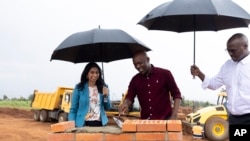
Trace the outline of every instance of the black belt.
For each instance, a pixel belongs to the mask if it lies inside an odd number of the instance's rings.
[[[93,120],[95,121],[85,121],[85,126],[102,126],[102,122],[98,120]]]
[[[231,116],[240,118],[241,117],[246,117],[250,116],[250,113],[246,113],[248,114],[238,115],[232,115],[231,113]]]

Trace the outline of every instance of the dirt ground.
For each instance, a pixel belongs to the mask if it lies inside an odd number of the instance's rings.
[[[45,123],[34,121],[32,112],[29,110],[24,110],[13,108],[0,108],[0,132],[1,130],[0,137],[1,141],[46,141],[47,139],[47,135],[50,131],[50,125],[55,123],[51,122],[47,122]],[[192,135],[183,133],[183,141],[192,141]],[[109,124],[113,124],[111,119]],[[201,140],[204,141],[208,141],[206,140]],[[184,111],[185,113],[185,110],[181,110]]]

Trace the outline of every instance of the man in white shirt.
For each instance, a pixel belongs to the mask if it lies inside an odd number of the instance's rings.
[[[236,33],[228,39],[227,44],[227,50],[231,58],[224,63],[221,67],[219,73],[215,76],[211,78],[207,76],[195,65],[191,65],[191,74],[199,77],[202,81],[202,86],[205,90],[206,88],[210,89],[215,90],[219,88],[224,85],[226,88],[226,92],[228,97],[227,106],[229,113],[230,113],[229,118],[229,125],[244,124],[250,124],[250,57],[248,47],[248,39],[244,34],[240,33]]]

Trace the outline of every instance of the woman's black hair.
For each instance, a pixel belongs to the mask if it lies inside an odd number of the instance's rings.
[[[102,92],[102,89],[105,84],[105,83],[102,77],[102,73],[101,69],[98,65],[98,64],[94,62],[91,62],[87,64],[84,69],[81,75],[81,77],[80,81],[77,86],[78,86],[79,89],[83,89],[84,88],[84,84],[87,82],[88,82],[87,76],[90,70],[90,69],[94,67],[98,69],[99,73],[99,77],[97,81],[96,82],[97,88],[99,92]]]

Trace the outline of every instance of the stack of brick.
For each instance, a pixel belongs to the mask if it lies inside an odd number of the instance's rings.
[[[123,124],[122,129],[116,127],[116,130],[120,130],[118,132],[114,133],[103,132],[97,131],[86,132],[82,133],[83,132],[77,132],[77,128],[75,128],[75,123],[72,121],[63,122],[54,124],[51,125],[51,131],[48,135],[48,141],[182,141],[182,125],[181,120],[126,120]],[[102,128],[108,128],[106,127],[108,126],[104,127]],[[94,127],[92,128],[96,128],[98,127]]]

